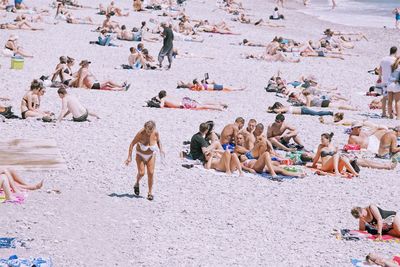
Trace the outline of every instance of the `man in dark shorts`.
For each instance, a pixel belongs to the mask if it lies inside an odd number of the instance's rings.
[[[161,26],[164,30],[162,34],[161,34],[164,39],[163,40],[163,46],[160,51],[158,57],[159,65],[160,69],[165,56],[167,56],[169,64],[168,69],[172,68],[171,67],[173,55],[173,42],[174,36],[171,28],[166,25],[168,24],[164,23],[161,23]]]
[[[284,122],[285,118],[283,114],[278,114],[275,119],[275,122],[269,125],[267,131],[267,135],[268,141],[270,141],[275,148],[280,149],[286,151],[290,151],[297,150],[294,148],[289,148],[288,146],[290,141],[293,140],[297,144],[296,147],[298,150],[302,150],[304,147],[301,140],[298,136],[298,132],[295,127],[289,125]]]

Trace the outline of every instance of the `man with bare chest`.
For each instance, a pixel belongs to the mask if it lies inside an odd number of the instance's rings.
[[[242,117],[238,117],[233,124],[229,124],[224,127],[221,133],[221,135],[220,142],[224,150],[228,150],[233,153],[237,139],[237,135],[242,128],[243,128],[245,121]]]
[[[257,121],[254,119],[250,119],[246,128],[242,128],[240,131],[244,138],[244,141],[243,146],[247,148],[247,149],[251,149],[252,144],[254,144],[255,140],[255,135],[254,137],[253,133],[256,127]]]
[[[300,150],[304,148],[302,142],[298,136],[298,133],[295,127],[289,125],[284,122],[285,118],[283,114],[278,114],[276,117],[274,122],[268,126],[267,135],[268,140],[270,141],[275,148],[280,149],[286,151],[292,151],[297,149],[287,147],[292,139],[297,144],[296,148]]]

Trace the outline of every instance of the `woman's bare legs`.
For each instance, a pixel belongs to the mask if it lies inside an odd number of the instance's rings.
[[[233,171],[235,171],[237,169],[239,171],[239,175],[242,176],[243,174],[241,164],[239,159],[237,155],[238,154],[232,153],[234,154],[231,154],[230,166],[230,170]]]
[[[96,117],[94,118],[100,119],[100,117],[96,114],[92,112],[88,111],[88,115],[91,116]]]
[[[388,92],[388,110],[389,118],[393,118],[393,107],[394,93],[392,92]]]
[[[357,163],[360,167],[364,167],[376,169],[380,169],[393,170],[397,165],[397,161],[395,161],[388,163],[376,162],[371,160],[365,159],[357,159]]]
[[[136,178],[136,182],[134,186],[135,187],[139,187],[139,185],[140,181],[145,174],[145,164],[143,160],[140,156],[136,154],[136,158],[135,158],[137,165],[137,170],[138,172]]]
[[[201,110],[215,110],[222,111],[223,109],[220,105],[219,107],[215,105],[199,105],[195,108]]]
[[[4,192],[6,200],[13,200],[16,198],[13,198],[11,190],[11,185],[10,187],[9,181],[6,175],[0,175],[0,187]]]
[[[335,174],[340,176],[341,175],[339,169],[339,159],[340,157],[338,153],[336,153],[330,158],[321,166],[321,170],[325,172],[334,172]]]
[[[398,213],[395,217],[394,221],[393,222],[393,229],[388,232],[389,235],[400,238],[400,216]]]
[[[230,152],[227,149],[223,154],[221,159],[220,164],[223,164],[223,168],[226,170],[226,174],[230,175],[232,174],[231,171],[230,166],[231,156],[232,156]]]
[[[43,180],[37,184],[31,185],[27,184],[14,170],[6,170],[5,173],[8,178],[13,180],[17,185],[19,187],[23,189],[31,190],[35,190],[40,189],[43,185]]]
[[[101,83],[100,84],[100,88],[103,90],[119,91],[123,91],[126,90],[125,88],[120,85],[114,83],[110,81],[106,81]]]
[[[151,200],[152,200],[152,195],[153,181],[155,165],[155,160],[156,156],[154,155],[153,155],[150,160],[146,163],[147,167],[148,185],[148,199]],[[151,199],[149,199],[150,197],[151,195]]]
[[[277,174],[282,174],[280,175],[286,176],[303,177],[304,175],[304,173],[291,172],[286,170],[280,166],[273,166],[274,169]]]
[[[339,169],[340,171],[344,169],[342,168],[345,167],[347,172],[349,172],[354,176],[358,177],[359,175],[354,169],[351,165],[349,159],[347,157],[341,156],[340,155],[339,162]]]
[[[394,92],[394,97],[395,107],[397,120],[400,120],[400,92],[396,92],[395,94]]]
[[[14,52],[14,53],[20,55],[24,57],[28,57],[33,58],[33,56],[28,54],[24,51],[19,48],[15,51]]]
[[[109,87],[113,87],[120,88],[124,87],[120,84],[117,84],[112,81],[108,80],[103,82],[102,81],[101,86],[103,85]]]
[[[230,91],[242,91],[246,89],[246,87],[235,88],[231,87],[226,87],[224,88],[223,89],[223,90]]]
[[[356,108],[350,105],[344,103],[336,102],[338,103],[332,102],[330,104],[329,102],[329,107],[345,110],[356,111],[359,109],[357,108]]]
[[[276,175],[274,168],[272,164],[271,158],[269,152],[264,152],[257,160],[253,167],[254,170],[259,173],[262,173],[266,168],[268,172],[269,172],[272,177],[275,177]]]
[[[30,111],[30,110],[26,112],[25,115],[26,118],[33,117],[42,117],[46,116],[46,113],[38,111]]]

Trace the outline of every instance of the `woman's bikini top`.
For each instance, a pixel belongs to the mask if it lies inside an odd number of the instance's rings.
[[[14,49],[9,47],[6,45],[5,44],[5,49],[7,49],[13,51],[14,51]]]
[[[73,73],[72,72],[72,70],[71,72],[69,67],[67,67],[64,69],[64,73],[69,74]]]
[[[139,142],[138,145],[139,143],[140,148],[142,151],[146,151],[151,150],[152,152],[156,152],[158,149],[159,148],[155,145],[151,146],[147,145],[145,145]]]
[[[24,96],[22,100],[23,102],[25,107],[29,110],[29,104],[27,103],[29,103],[27,99],[26,99]],[[34,103],[32,103],[32,108],[34,108]]]
[[[321,158],[327,157],[328,156],[332,156],[336,154],[336,152],[334,151],[321,151]]]
[[[388,211],[384,210],[379,207],[377,207],[380,214],[382,218],[383,224],[383,228],[389,228],[392,226],[395,215],[396,217],[396,212],[394,211]],[[378,222],[378,221],[373,214],[370,207],[368,207],[369,213],[371,214],[372,218],[373,219],[369,222],[367,222],[369,225],[374,227],[377,226]]]

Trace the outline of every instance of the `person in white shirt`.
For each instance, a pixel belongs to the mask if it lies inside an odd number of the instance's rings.
[[[382,117],[387,117],[387,98],[388,100],[387,91],[387,86],[388,86],[390,82],[389,80],[391,76],[392,72],[392,67],[395,62],[397,58],[397,47],[394,46],[390,48],[390,55],[383,58],[381,61],[379,69],[379,80],[380,80],[383,87],[382,109]]]
[[[61,88],[58,90],[58,94],[62,101],[62,109],[59,116],[58,121],[59,122],[70,113],[71,113],[73,117],[73,121],[77,122],[81,122],[86,121],[89,115],[94,117],[98,119],[101,119],[95,114],[90,112],[84,107],[83,106],[75,96],[68,94],[65,88]]]

